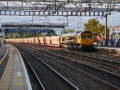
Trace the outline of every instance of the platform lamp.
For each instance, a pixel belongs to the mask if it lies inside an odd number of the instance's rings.
[[[65,29],[67,32],[68,22],[68,16],[67,15],[63,17],[65,17]]]
[[[113,34],[112,32],[113,38],[113,46],[115,46],[115,36],[116,32],[115,34],[115,28],[113,26],[112,30],[113,28]]]
[[[111,12],[107,12],[104,17],[105,17],[105,46],[108,46],[108,21],[107,23],[108,19],[108,15],[111,15]]]

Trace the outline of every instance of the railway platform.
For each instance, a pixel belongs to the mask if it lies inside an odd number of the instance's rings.
[[[97,47],[99,51],[104,53],[113,54],[120,55],[120,48],[110,47]]]
[[[6,66],[6,64],[8,60],[7,61],[8,58],[8,54],[7,56],[8,51],[8,47],[4,45],[2,46],[0,46],[0,78],[1,78]]]
[[[0,73],[1,76],[0,81],[0,90],[32,90],[31,84],[29,79],[27,71],[21,56],[19,52],[14,46],[10,45],[4,45],[6,46],[1,46],[0,49],[0,53],[3,53],[1,54],[0,55],[0,71],[4,72],[2,74]],[[4,69],[2,69],[3,67],[4,65]]]

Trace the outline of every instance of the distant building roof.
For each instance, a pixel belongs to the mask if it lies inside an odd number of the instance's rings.
[[[20,23],[13,22],[9,23],[4,23],[3,22],[2,27],[43,27],[56,28],[64,28],[65,27],[64,23],[47,23],[43,24],[45,23],[41,24],[37,24],[25,23]]]
[[[52,29],[21,29],[21,30],[13,28],[7,28],[9,29],[4,29],[5,31],[3,32],[10,33],[19,33],[17,32],[21,33],[25,33],[29,32],[36,33],[36,32],[43,33],[47,33]]]
[[[116,25],[118,26],[112,26],[108,27],[110,30],[115,29],[113,30],[118,30],[119,29],[120,31],[120,25]]]
[[[116,26],[112,26],[108,27],[109,29],[109,33],[112,34],[112,33],[119,34],[120,32],[120,25]]]

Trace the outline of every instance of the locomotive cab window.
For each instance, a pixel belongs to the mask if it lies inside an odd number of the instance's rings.
[[[92,35],[88,35],[88,39],[91,39],[92,37]]]
[[[69,37],[69,40],[75,40],[75,37]]]
[[[67,39],[64,37],[63,36],[62,41],[65,41]]]
[[[84,35],[82,35],[82,39],[86,39],[86,36]]]

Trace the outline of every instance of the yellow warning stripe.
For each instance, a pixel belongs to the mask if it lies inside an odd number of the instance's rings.
[[[23,85],[22,81],[22,77],[20,76],[16,76],[14,79],[14,86],[22,86]]]
[[[5,54],[1,60],[0,59],[0,64],[1,64],[7,55],[8,51],[8,47],[7,50]]]

